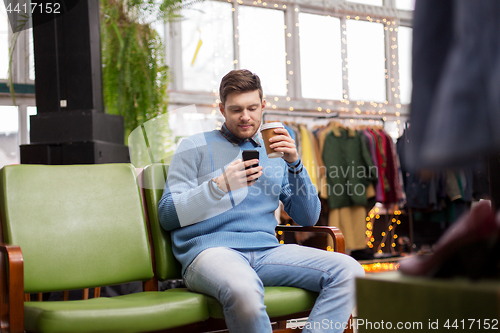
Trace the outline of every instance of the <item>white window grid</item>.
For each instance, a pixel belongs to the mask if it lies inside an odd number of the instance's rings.
[[[294,0],[282,1],[246,0],[227,0],[233,5],[233,31],[237,31],[238,22],[239,6],[243,5],[282,10],[285,15],[286,35],[291,34],[286,38],[287,96],[266,96],[267,108],[279,111],[343,112],[356,118],[372,116],[376,116],[403,124],[408,116],[409,110],[408,105],[401,105],[400,96],[397,33],[399,26],[412,27],[412,12],[407,10],[400,10],[396,8],[396,0],[384,0],[383,6],[374,6],[342,0]],[[381,104],[370,101],[334,100],[306,99],[302,97],[301,86],[299,37],[298,16],[299,12],[336,17],[341,20],[343,72],[343,96],[349,96],[347,54],[346,22],[351,19],[381,23],[384,25],[386,62],[385,77],[387,100]],[[170,85],[170,102],[178,106],[196,104],[201,109],[212,110],[212,115],[217,107],[219,101],[217,92],[212,93],[189,91],[183,88],[181,43],[182,37],[180,22],[173,22],[165,26],[165,31],[167,50],[167,59],[172,75],[172,81]],[[239,69],[239,50],[237,33],[234,33],[234,69]]]

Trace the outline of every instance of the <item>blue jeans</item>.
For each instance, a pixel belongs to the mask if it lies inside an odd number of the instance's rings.
[[[312,310],[303,332],[344,332],[340,325],[347,322],[355,304],[354,289],[354,277],[364,275],[364,271],[360,264],[351,257],[346,255],[297,245],[282,245],[274,248],[254,251],[239,251],[224,247],[210,248],[201,252],[186,269],[184,279],[189,289],[215,297],[223,306],[226,324],[231,333],[264,333],[272,331],[269,318],[263,301],[264,295],[264,286],[289,286],[302,288],[320,293]]]

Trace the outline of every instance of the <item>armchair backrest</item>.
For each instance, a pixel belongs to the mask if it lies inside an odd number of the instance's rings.
[[[21,165],[5,166],[0,172],[0,208],[4,243],[20,245],[24,260],[24,291],[28,293],[77,289],[118,284],[133,281],[152,279],[153,275],[151,256],[139,189],[137,183],[135,170],[131,164],[103,164],[99,165],[71,165],[67,166],[43,165]]]
[[[151,232],[155,256],[156,266],[156,276],[161,282],[170,279],[182,279],[181,269],[181,265],[173,255],[170,234],[162,228],[159,221],[158,206],[159,200],[161,199],[168,172],[168,164],[152,164],[144,168],[143,175],[143,182]]]

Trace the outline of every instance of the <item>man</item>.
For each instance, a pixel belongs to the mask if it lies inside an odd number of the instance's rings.
[[[248,332],[265,333],[272,331],[263,301],[265,286],[292,286],[320,292],[304,332],[342,332],[341,324],[347,322],[354,305],[353,288],[353,277],[365,274],[360,265],[349,256],[296,245],[282,245],[277,241],[274,230],[277,224],[274,214],[281,199],[288,214],[298,223],[304,226],[313,226],[319,218],[320,204],[316,190],[299,158],[294,141],[283,127],[273,131],[278,134],[271,143],[273,150],[285,153],[282,158],[269,159],[262,141],[258,136],[262,113],[266,105],[258,76],[247,70],[233,70],[223,77],[220,87],[220,110],[226,121],[221,129],[194,135],[183,140],[172,159],[163,196],[159,204],[160,220],[163,227],[172,233],[173,248],[176,258],[181,262],[184,280],[189,289],[212,296],[220,301],[223,306],[226,323],[230,333]],[[255,149],[259,151],[259,160],[241,161],[241,151]]]

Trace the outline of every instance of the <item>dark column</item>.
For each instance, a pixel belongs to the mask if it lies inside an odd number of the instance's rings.
[[[124,144],[124,133],[123,120],[121,116],[105,114],[103,110],[103,102],[101,68],[99,0],[67,0],[65,1],[51,1],[61,3],[60,15],[33,12],[33,23],[35,66],[35,87],[37,106],[37,115],[30,118],[30,145],[21,145],[21,163],[62,164],[129,162],[128,149]]]
[[[495,212],[499,210],[500,206],[500,155],[496,154],[489,157],[488,161],[490,194],[492,203],[492,207]]]

